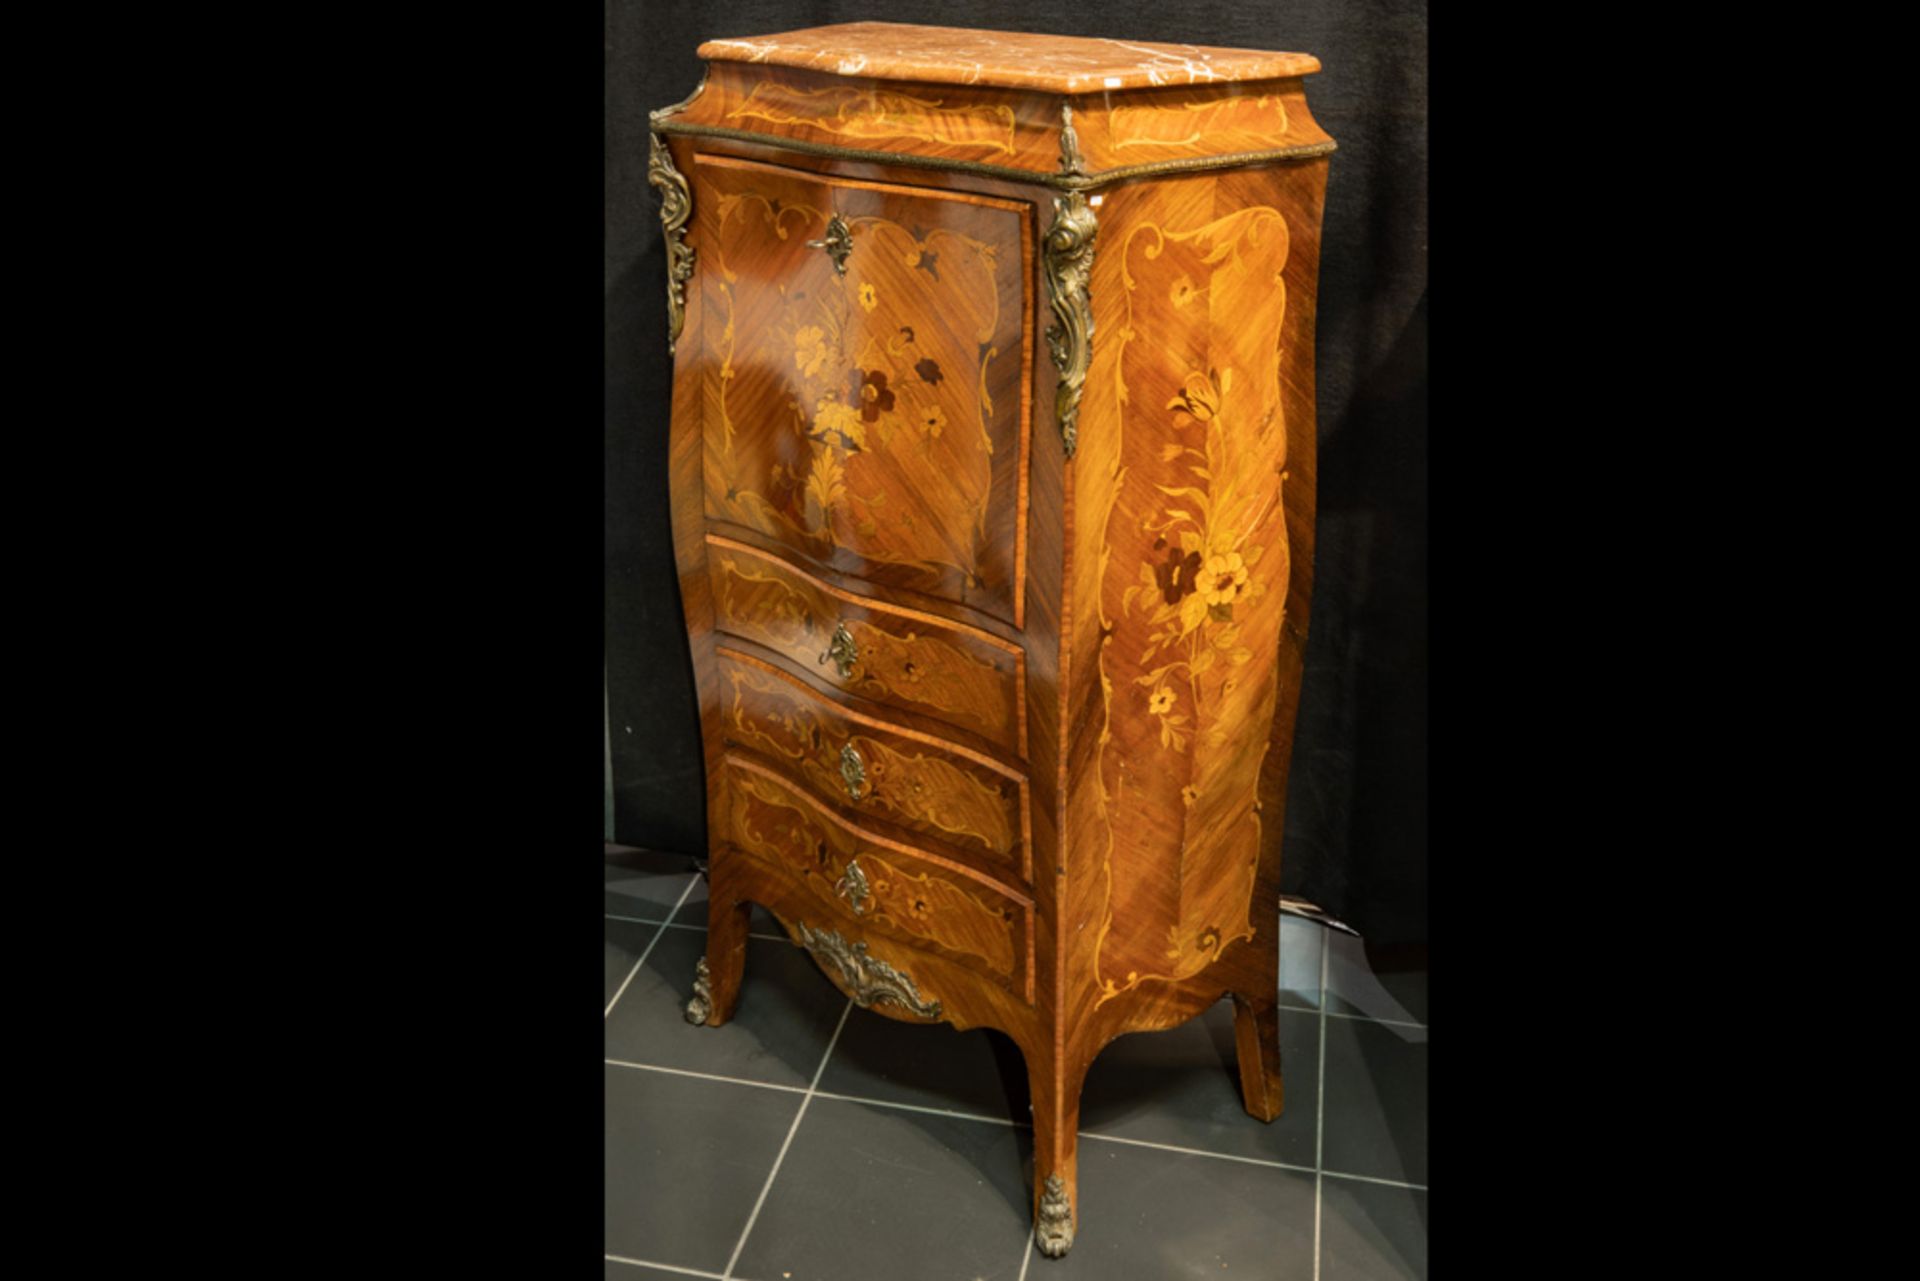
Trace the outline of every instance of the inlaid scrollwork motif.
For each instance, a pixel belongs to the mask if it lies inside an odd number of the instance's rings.
[[[1075,1238],[1072,1211],[1062,1178],[1056,1173],[1048,1176],[1045,1182],[1035,1224],[1036,1243],[1041,1253],[1049,1257],[1062,1257],[1068,1252]]]
[[[684,325],[685,309],[685,285],[695,272],[695,250],[685,243],[685,226],[691,214],[691,200],[688,184],[672,163],[671,155],[659,133],[652,133],[648,181],[661,192],[662,204],[660,214],[665,236],[668,272],[668,352],[673,355]]]
[[[1098,226],[1085,194],[1072,190],[1055,198],[1055,218],[1045,238],[1045,266],[1050,302],[1055,318],[1046,333],[1050,356],[1059,373],[1055,411],[1068,459],[1073,457],[1077,441],[1077,414],[1090,360],[1093,325],[1089,288]]]
[[[869,956],[865,942],[851,943],[833,930],[816,930],[801,921],[796,927],[801,943],[818,959],[830,962],[838,972],[853,1001],[864,1008],[888,1001],[922,1018],[938,1019],[942,1012],[940,1001],[924,999],[911,978],[883,961]]]

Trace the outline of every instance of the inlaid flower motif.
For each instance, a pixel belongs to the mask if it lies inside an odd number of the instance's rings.
[[[1186,597],[1179,607],[1178,623],[1180,636],[1184,636],[1201,626],[1208,618],[1212,608],[1205,593],[1198,591]]]
[[[825,340],[824,332],[820,327],[811,325],[800,328],[795,336],[795,363],[803,378],[813,379],[823,371],[830,357],[830,352]]]
[[[1182,788],[1180,793],[1183,804],[1186,808],[1192,808],[1197,801],[1198,792],[1195,787],[1189,785]]]
[[[925,920],[931,916],[932,908],[925,898],[920,896],[914,896],[909,903],[909,909],[910,915],[919,920]]]
[[[817,403],[813,424],[814,432],[821,435],[838,434],[846,445],[855,449],[865,449],[865,428],[858,413],[853,406],[832,398],[825,398]]]
[[[1223,555],[1215,555],[1208,558],[1199,578],[1199,588],[1208,606],[1229,605],[1240,592],[1249,575],[1241,554],[1237,552],[1230,552]]]
[[[860,303],[865,310],[870,313],[875,310],[878,304],[877,292],[871,283],[864,283],[860,286],[859,293]]]
[[[946,422],[943,410],[939,405],[935,404],[924,410],[920,416],[920,426],[927,435],[933,438],[938,438],[941,434]]]
[[[1176,546],[1167,550],[1167,561],[1154,567],[1155,578],[1166,604],[1175,605],[1195,589],[1203,558],[1198,551],[1184,553]]]
[[[924,382],[936,386],[942,379],[943,375],[936,361],[931,358],[923,358],[914,365],[915,371]]]
[[[881,413],[893,409],[895,402],[895,393],[887,387],[888,377],[884,371],[863,371],[857,368],[852,371],[852,380],[850,386],[850,399],[858,405],[861,416],[869,423],[876,421]]]
[[[1164,685],[1151,692],[1149,704],[1149,713],[1158,716],[1164,716],[1173,708],[1176,696],[1172,690]]]
[[[1223,381],[1210,370],[1206,375],[1191,372],[1185,380],[1182,392],[1167,403],[1166,408],[1176,411],[1176,418],[1186,417],[1201,423],[1209,423],[1217,416],[1225,388]]]

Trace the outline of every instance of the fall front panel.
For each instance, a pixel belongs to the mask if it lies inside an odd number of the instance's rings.
[[[720,155],[698,154],[692,183],[704,324],[697,355],[705,422],[705,499],[707,516],[775,538],[818,566],[975,609],[1020,626],[1025,551],[1020,496],[1027,440],[1026,397],[1032,352],[1024,339],[1030,305],[1031,206],[977,195],[843,180]]]

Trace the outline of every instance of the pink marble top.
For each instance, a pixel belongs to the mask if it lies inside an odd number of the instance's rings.
[[[842,75],[941,83],[988,85],[1069,94],[1148,87],[1233,82],[1299,76],[1320,70],[1317,58],[1303,54],[858,21],[759,37],[707,41],[696,51],[702,59],[780,64]]]

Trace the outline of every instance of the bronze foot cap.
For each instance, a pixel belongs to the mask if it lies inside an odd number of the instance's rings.
[[[1047,1257],[1056,1258],[1064,1256],[1072,1246],[1074,1238],[1074,1226],[1072,1210],[1062,1180],[1058,1174],[1052,1174],[1045,1182],[1035,1226],[1035,1241],[1041,1253]]]
[[[706,959],[702,956],[697,963],[694,992],[686,1007],[685,1016],[690,1024],[705,1025],[711,1013],[710,973]]]

